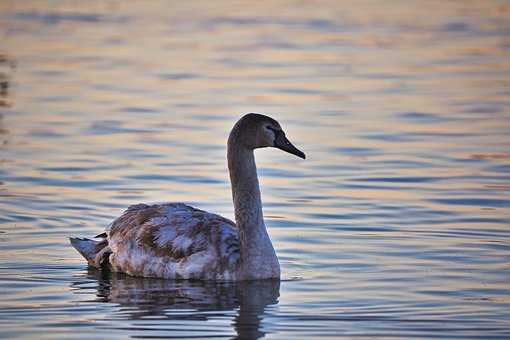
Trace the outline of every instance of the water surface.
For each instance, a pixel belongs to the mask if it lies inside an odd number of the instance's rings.
[[[357,338],[510,338],[510,23],[509,2],[413,2],[364,1],[355,3],[282,1],[264,2],[128,2],[2,1],[0,7],[0,323],[4,338],[136,338]],[[96,235],[129,205],[141,202],[180,201],[233,218],[224,146],[230,129],[242,113],[263,112],[281,121],[290,139],[308,155],[306,162],[274,149],[256,151],[266,221],[283,269],[283,281],[246,284],[183,282],[139,279],[89,271],[81,256],[70,247],[66,237]]]

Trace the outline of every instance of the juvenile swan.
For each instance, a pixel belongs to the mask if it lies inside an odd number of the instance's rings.
[[[137,276],[173,279],[228,280],[249,280],[275,278],[280,278],[280,266],[264,223],[259,187],[253,150],[257,148],[275,147],[304,159],[305,154],[292,145],[286,137],[278,122],[271,118],[260,114],[251,113],[242,117],[234,126],[229,136],[227,154],[236,223],[218,215],[200,210],[181,203],[170,203],[154,205],[139,204],[130,207],[107,228],[106,232],[92,239],[70,238],[71,243],[92,267],[104,268]]]

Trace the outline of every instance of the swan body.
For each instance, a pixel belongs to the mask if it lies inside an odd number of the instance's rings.
[[[200,210],[181,203],[169,203],[152,205],[140,204],[131,206],[118,218],[112,222],[105,232],[94,239],[70,238],[71,243],[85,258],[92,267],[105,268],[135,276],[164,278],[169,279],[189,279],[234,281],[276,278],[280,278],[280,266],[264,222],[258,181],[253,150],[264,147],[276,147],[305,159],[304,154],[292,145],[287,139],[278,122],[269,117],[258,114],[247,114],[236,123],[229,136],[227,156],[235,214],[236,223],[218,215]]]

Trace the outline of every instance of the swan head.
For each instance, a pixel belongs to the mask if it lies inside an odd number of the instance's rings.
[[[261,114],[253,113],[249,113],[242,117],[235,126],[233,131],[238,131],[238,142],[250,149],[269,147],[274,147],[297,156],[304,159],[306,158],[305,154],[294,146],[287,138],[283,130],[278,122],[270,117]]]

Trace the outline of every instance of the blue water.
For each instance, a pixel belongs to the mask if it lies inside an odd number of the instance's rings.
[[[0,337],[44,339],[116,338],[268,338],[273,339],[358,338],[427,338],[510,339],[510,23],[509,2],[301,2],[297,1],[251,2],[128,2],[2,1],[0,9]],[[256,151],[266,222],[283,269],[282,281],[229,284],[152,280],[94,272],[70,246],[66,237],[96,235],[129,205],[142,202],[180,201],[233,218],[225,154],[226,137],[235,121],[246,112],[261,112],[279,120],[291,141],[308,155],[304,161],[273,149]]]

